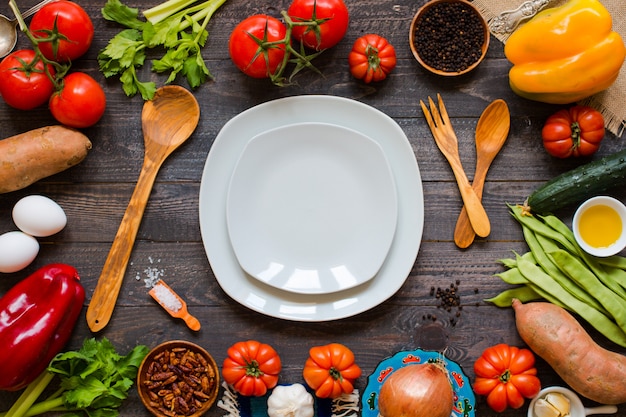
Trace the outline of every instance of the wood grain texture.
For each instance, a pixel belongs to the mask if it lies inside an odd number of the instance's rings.
[[[277,16],[291,1],[262,1],[228,0],[207,25],[210,35],[204,51],[205,60],[215,79],[194,92],[200,107],[200,122],[192,137],[163,163],[147,203],[110,323],[97,337],[107,337],[123,353],[139,343],[153,346],[165,340],[184,339],[204,345],[220,366],[231,343],[252,338],[272,344],[284,360],[280,383],[302,382],[301,371],[311,346],[339,342],[352,348],[364,372],[355,385],[362,390],[378,362],[400,350],[422,347],[438,349],[445,345],[447,357],[459,363],[472,380],[474,360],[489,346],[499,343],[525,346],[517,332],[512,309],[499,309],[482,301],[510,287],[493,275],[504,270],[497,260],[527,251],[519,225],[510,215],[505,203],[521,203],[539,184],[589,159],[555,160],[544,151],[540,135],[545,118],[562,107],[533,102],[517,97],[508,86],[509,63],[504,57],[502,44],[492,40],[486,59],[472,73],[451,79],[435,76],[422,69],[412,56],[407,42],[411,17],[426,0],[346,0],[351,16],[348,34],[336,47],[323,53],[315,64],[325,76],[304,72],[297,77],[297,85],[277,89],[266,81],[247,78],[232,65],[227,52],[228,35],[239,21],[258,12]],[[325,323],[298,323],[266,317],[235,303],[219,286],[207,260],[199,228],[199,190],[203,167],[215,137],[226,122],[239,113],[261,102],[302,94],[326,94],[350,98],[375,107],[393,118],[407,135],[420,169],[424,191],[424,232],[417,259],[401,289],[381,305],[354,317]],[[41,250],[34,263],[21,272],[0,275],[0,295],[37,268],[54,261],[75,265],[87,292],[85,312],[142,167],[144,151],[141,122],[142,98],[126,98],[117,80],[105,80],[97,69],[96,54],[122,28],[100,17],[101,2],[86,0],[81,2],[93,19],[96,30],[94,43],[87,55],[74,63],[76,70],[83,70],[102,83],[107,95],[107,109],[99,124],[83,131],[94,144],[87,157],[79,164],[18,191],[0,195],[0,233],[16,230],[10,215],[13,205],[23,196],[42,193],[58,202],[67,213],[68,226],[56,235],[40,239]],[[455,221],[463,205],[451,168],[435,144],[418,102],[440,92],[457,135],[461,163],[466,167],[476,166],[474,135],[479,115],[492,100],[503,99],[509,107],[512,122],[507,142],[490,167],[481,201],[492,225],[488,238],[477,238],[467,250],[458,249],[453,240]],[[365,85],[351,78],[346,58],[356,37],[369,32],[383,34],[396,48],[399,64],[383,83]],[[190,313],[203,324],[198,332],[191,331],[181,320],[171,317],[148,295],[147,272],[160,271],[167,283],[186,301]],[[55,124],[46,107],[28,112],[13,110],[0,101],[0,136],[7,137],[38,127]],[[458,318],[441,308],[430,288],[446,287],[457,282],[463,308]],[[133,388],[120,415],[149,417]],[[608,134],[594,159],[625,148],[625,140]],[[67,349],[79,348],[84,338],[93,336],[85,320],[80,318]],[[564,383],[546,363],[538,359],[539,378],[544,386]],[[613,351],[626,353],[585,325],[596,342]],[[477,417],[498,417],[480,397],[477,403]],[[0,392],[0,410],[5,410],[18,394]],[[569,223],[575,208],[570,206],[556,213]],[[146,0],[131,0],[126,5],[143,8],[157,3]],[[161,82],[165,79],[143,68],[138,75]],[[526,407],[505,412],[510,417],[526,417]],[[626,202],[626,189],[615,189],[610,194]],[[214,406],[206,417],[223,416],[223,411]],[[626,406],[620,404],[618,415],[626,415]],[[28,45],[22,35],[19,46]],[[10,14],[7,5],[0,13]]]

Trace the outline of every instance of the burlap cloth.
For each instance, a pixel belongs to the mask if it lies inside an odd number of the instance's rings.
[[[615,83],[608,89],[593,96],[581,103],[592,106],[604,114],[606,129],[620,137],[626,128],[626,63],[622,69]],[[480,11],[488,22],[502,12],[515,9],[522,4],[525,0],[474,0],[473,3]],[[613,17],[613,28],[626,42],[626,0],[600,0]],[[564,4],[567,0],[553,0],[546,8],[553,7]],[[508,36],[492,33],[492,38],[496,38],[505,43]]]

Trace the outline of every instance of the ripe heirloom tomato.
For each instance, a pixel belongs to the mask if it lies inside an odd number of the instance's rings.
[[[282,63],[286,53],[285,43],[264,47],[261,43],[282,41],[286,35],[286,27],[282,22],[273,17],[259,14],[248,17],[239,23],[230,35],[229,44],[229,53],[232,61],[241,71],[253,78],[268,78],[277,71]]]
[[[356,40],[350,53],[348,59],[351,73],[356,79],[361,79],[366,83],[373,81],[380,81],[386,78],[396,65],[396,55],[394,47],[384,38],[375,34],[366,34]]]
[[[537,376],[537,371],[534,366],[535,358],[532,352],[527,349],[522,349],[504,344],[499,344],[486,349],[474,364],[474,370],[476,377],[473,387],[475,393],[487,396],[486,402],[494,411],[501,413],[509,407],[516,409],[522,407],[526,398],[531,398],[537,395],[542,387]]]
[[[98,122],[104,113],[106,106],[106,97],[102,88],[99,83],[87,74],[80,72],[74,72],[64,77],[62,89],[56,92],[50,97],[49,106],[51,112],[55,119],[66,126],[77,128],[85,128],[93,125]]]
[[[601,113],[590,107],[577,105],[567,109],[563,109],[550,116],[546,121],[542,130],[542,136],[544,147],[550,155],[560,158],[587,156],[594,154],[599,148],[605,134],[604,119]]]
[[[257,397],[265,395],[269,389],[273,388],[277,385],[279,374],[282,368],[280,357],[274,349],[269,345],[252,340],[238,342],[231,346],[227,351],[227,356],[223,363],[222,370],[222,374],[225,382],[233,386],[236,391],[245,396],[255,396]]]
[[[336,398],[345,393],[351,393],[354,388],[353,383],[361,374],[361,369],[355,362],[355,358],[353,353],[350,349],[343,345],[338,343],[333,343],[323,346],[318,346],[310,348],[310,355],[305,364],[303,371],[303,377],[307,384],[314,390],[317,397],[322,398]]]
[[[50,38],[50,42],[42,42],[38,45],[42,53],[46,58],[59,62],[65,62],[75,60],[87,52],[92,42],[94,34],[94,27],[91,19],[82,7],[73,2],[65,0],[57,0],[42,7],[33,17],[30,24],[30,30],[36,38]]]
[[[9,106],[22,110],[29,110],[40,106],[48,101],[54,90],[54,85],[51,79],[44,71],[44,63],[39,59],[35,60],[36,54],[34,50],[25,49],[16,51],[4,58],[0,64],[0,94],[4,100]],[[51,75],[55,73],[54,68],[48,64],[48,69]]]
[[[349,12],[343,0],[294,0],[288,9],[287,13],[295,23],[304,20],[325,20],[317,26],[294,26],[292,30],[293,37],[298,41],[302,41],[305,46],[312,49],[319,50],[327,49],[339,43],[346,33],[349,23]]]

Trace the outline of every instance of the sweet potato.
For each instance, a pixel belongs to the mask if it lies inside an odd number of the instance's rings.
[[[596,343],[573,316],[563,308],[547,302],[532,302],[525,304],[516,299],[511,303],[515,311],[517,330],[521,337],[534,352],[546,361],[569,386],[581,395],[594,401],[606,404],[620,404],[626,402],[626,356],[604,349]]]
[[[92,145],[89,139],[79,131],[64,126],[56,125],[32,130],[0,141],[0,193],[6,193],[24,188],[43,178],[56,174],[81,162],[86,156]]]

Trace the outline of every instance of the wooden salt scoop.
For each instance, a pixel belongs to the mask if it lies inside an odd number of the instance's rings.
[[[86,314],[87,323],[92,333],[102,330],[109,322],[115,306],[145,208],[159,169],[167,157],[190,137],[199,122],[200,108],[194,96],[185,88],[173,85],[158,88],[153,99],[144,103],[141,117],[145,148],[143,165],[135,189],[125,212],[91,299]]]
[[[197,319],[188,312],[186,302],[166,284],[163,280],[159,280],[149,292],[150,295],[173,317],[182,319],[191,330],[196,331],[200,330],[201,325],[198,319]],[[167,291],[173,298],[171,299],[163,299],[159,297],[158,287]]]

